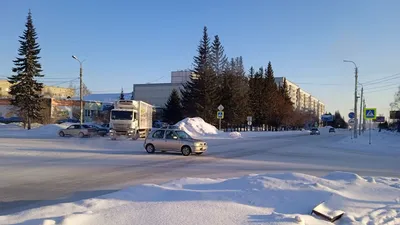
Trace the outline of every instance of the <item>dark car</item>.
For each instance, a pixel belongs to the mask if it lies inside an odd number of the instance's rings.
[[[335,129],[334,128],[330,128],[329,131],[329,133],[333,133],[331,132],[335,133]]]
[[[80,120],[72,118],[68,118],[64,119],[61,119],[56,122],[57,124],[68,123],[80,123]]]
[[[310,134],[311,135],[320,135],[320,130],[319,132],[318,128],[312,128]]]
[[[103,137],[107,135],[109,132],[109,128],[105,127],[95,124],[89,124],[87,125],[96,130],[97,134]]]

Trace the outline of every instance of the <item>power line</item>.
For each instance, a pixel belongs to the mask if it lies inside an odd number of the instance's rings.
[[[366,89],[367,91],[381,88],[393,86],[399,86],[399,84],[395,83],[391,83],[393,84],[388,84],[381,86],[370,87]]]
[[[61,82],[54,84],[53,85],[53,86],[57,86],[63,84],[72,82],[81,78],[76,78],[71,80],[70,80],[62,82]]]
[[[400,73],[399,73],[385,77],[377,79],[372,80],[365,82],[363,82],[363,86],[364,84],[365,86],[374,84],[387,81],[396,79],[400,78]]]
[[[371,91],[365,92],[364,93],[364,94],[368,94],[373,93],[386,91],[391,90],[397,89],[399,87],[393,87],[389,88],[385,88]]]

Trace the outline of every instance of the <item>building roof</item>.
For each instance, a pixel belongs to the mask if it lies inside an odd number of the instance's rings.
[[[84,96],[83,100],[86,101],[94,101],[106,103],[113,103],[120,98],[120,93],[105,93],[103,94],[89,94],[91,95]],[[131,99],[131,97],[132,93],[124,93],[125,100],[126,99]],[[74,97],[71,99],[77,100],[79,99],[79,95],[78,97]]]

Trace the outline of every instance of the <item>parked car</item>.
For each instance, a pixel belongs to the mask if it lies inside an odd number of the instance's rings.
[[[165,151],[177,152],[181,152],[184,156],[188,156],[194,153],[200,155],[208,150],[208,146],[205,141],[194,139],[184,131],[177,129],[158,129],[153,131],[145,138],[144,146],[145,150],[149,153],[153,153],[156,151],[167,152]]]
[[[56,121],[57,124],[68,123],[79,123],[80,121],[80,120],[71,118],[67,118],[65,119],[61,119]]]
[[[335,129],[334,128],[330,128],[329,131],[329,133],[333,133],[331,132],[335,133]]]
[[[83,137],[90,136],[88,137],[96,135],[97,132],[96,129],[92,128],[88,125],[83,124],[83,125],[78,124],[74,124],[65,129],[60,130],[59,132],[59,136],[63,137],[66,136],[78,136],[82,138]]]
[[[320,135],[320,130],[319,132],[318,128],[312,128],[310,134],[311,135]]]
[[[88,124],[88,126],[96,130],[97,134],[103,137],[107,135],[109,132],[109,128],[100,126],[101,125],[93,124]]]

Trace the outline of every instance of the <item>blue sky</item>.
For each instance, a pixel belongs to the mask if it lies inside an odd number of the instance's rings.
[[[48,84],[68,85],[68,81],[78,76],[79,64],[71,58],[73,54],[84,60],[84,81],[94,93],[118,92],[123,87],[125,91],[131,91],[133,83],[162,82],[170,82],[170,71],[190,68],[205,24],[208,28],[210,36],[219,35],[229,57],[243,56],[246,68],[264,66],[271,60],[276,76],[285,76],[290,80],[298,83],[305,90],[325,102],[329,111],[340,110],[345,116],[353,105],[354,69],[352,64],[343,63],[343,58],[355,61],[359,67],[360,83],[400,73],[399,53],[400,49],[400,16],[398,12],[400,1],[393,0],[381,1],[319,1],[315,0],[301,1],[290,0],[216,1],[173,1],[121,1],[71,0],[67,1],[23,0],[1,0],[0,5],[0,78],[9,75],[19,46],[18,36],[22,34],[28,9],[32,10],[34,22],[39,36],[38,40],[42,48],[41,61]],[[378,107],[378,113],[387,113],[397,87],[388,82],[366,86],[367,106]],[[400,83],[400,76],[390,81]]]

